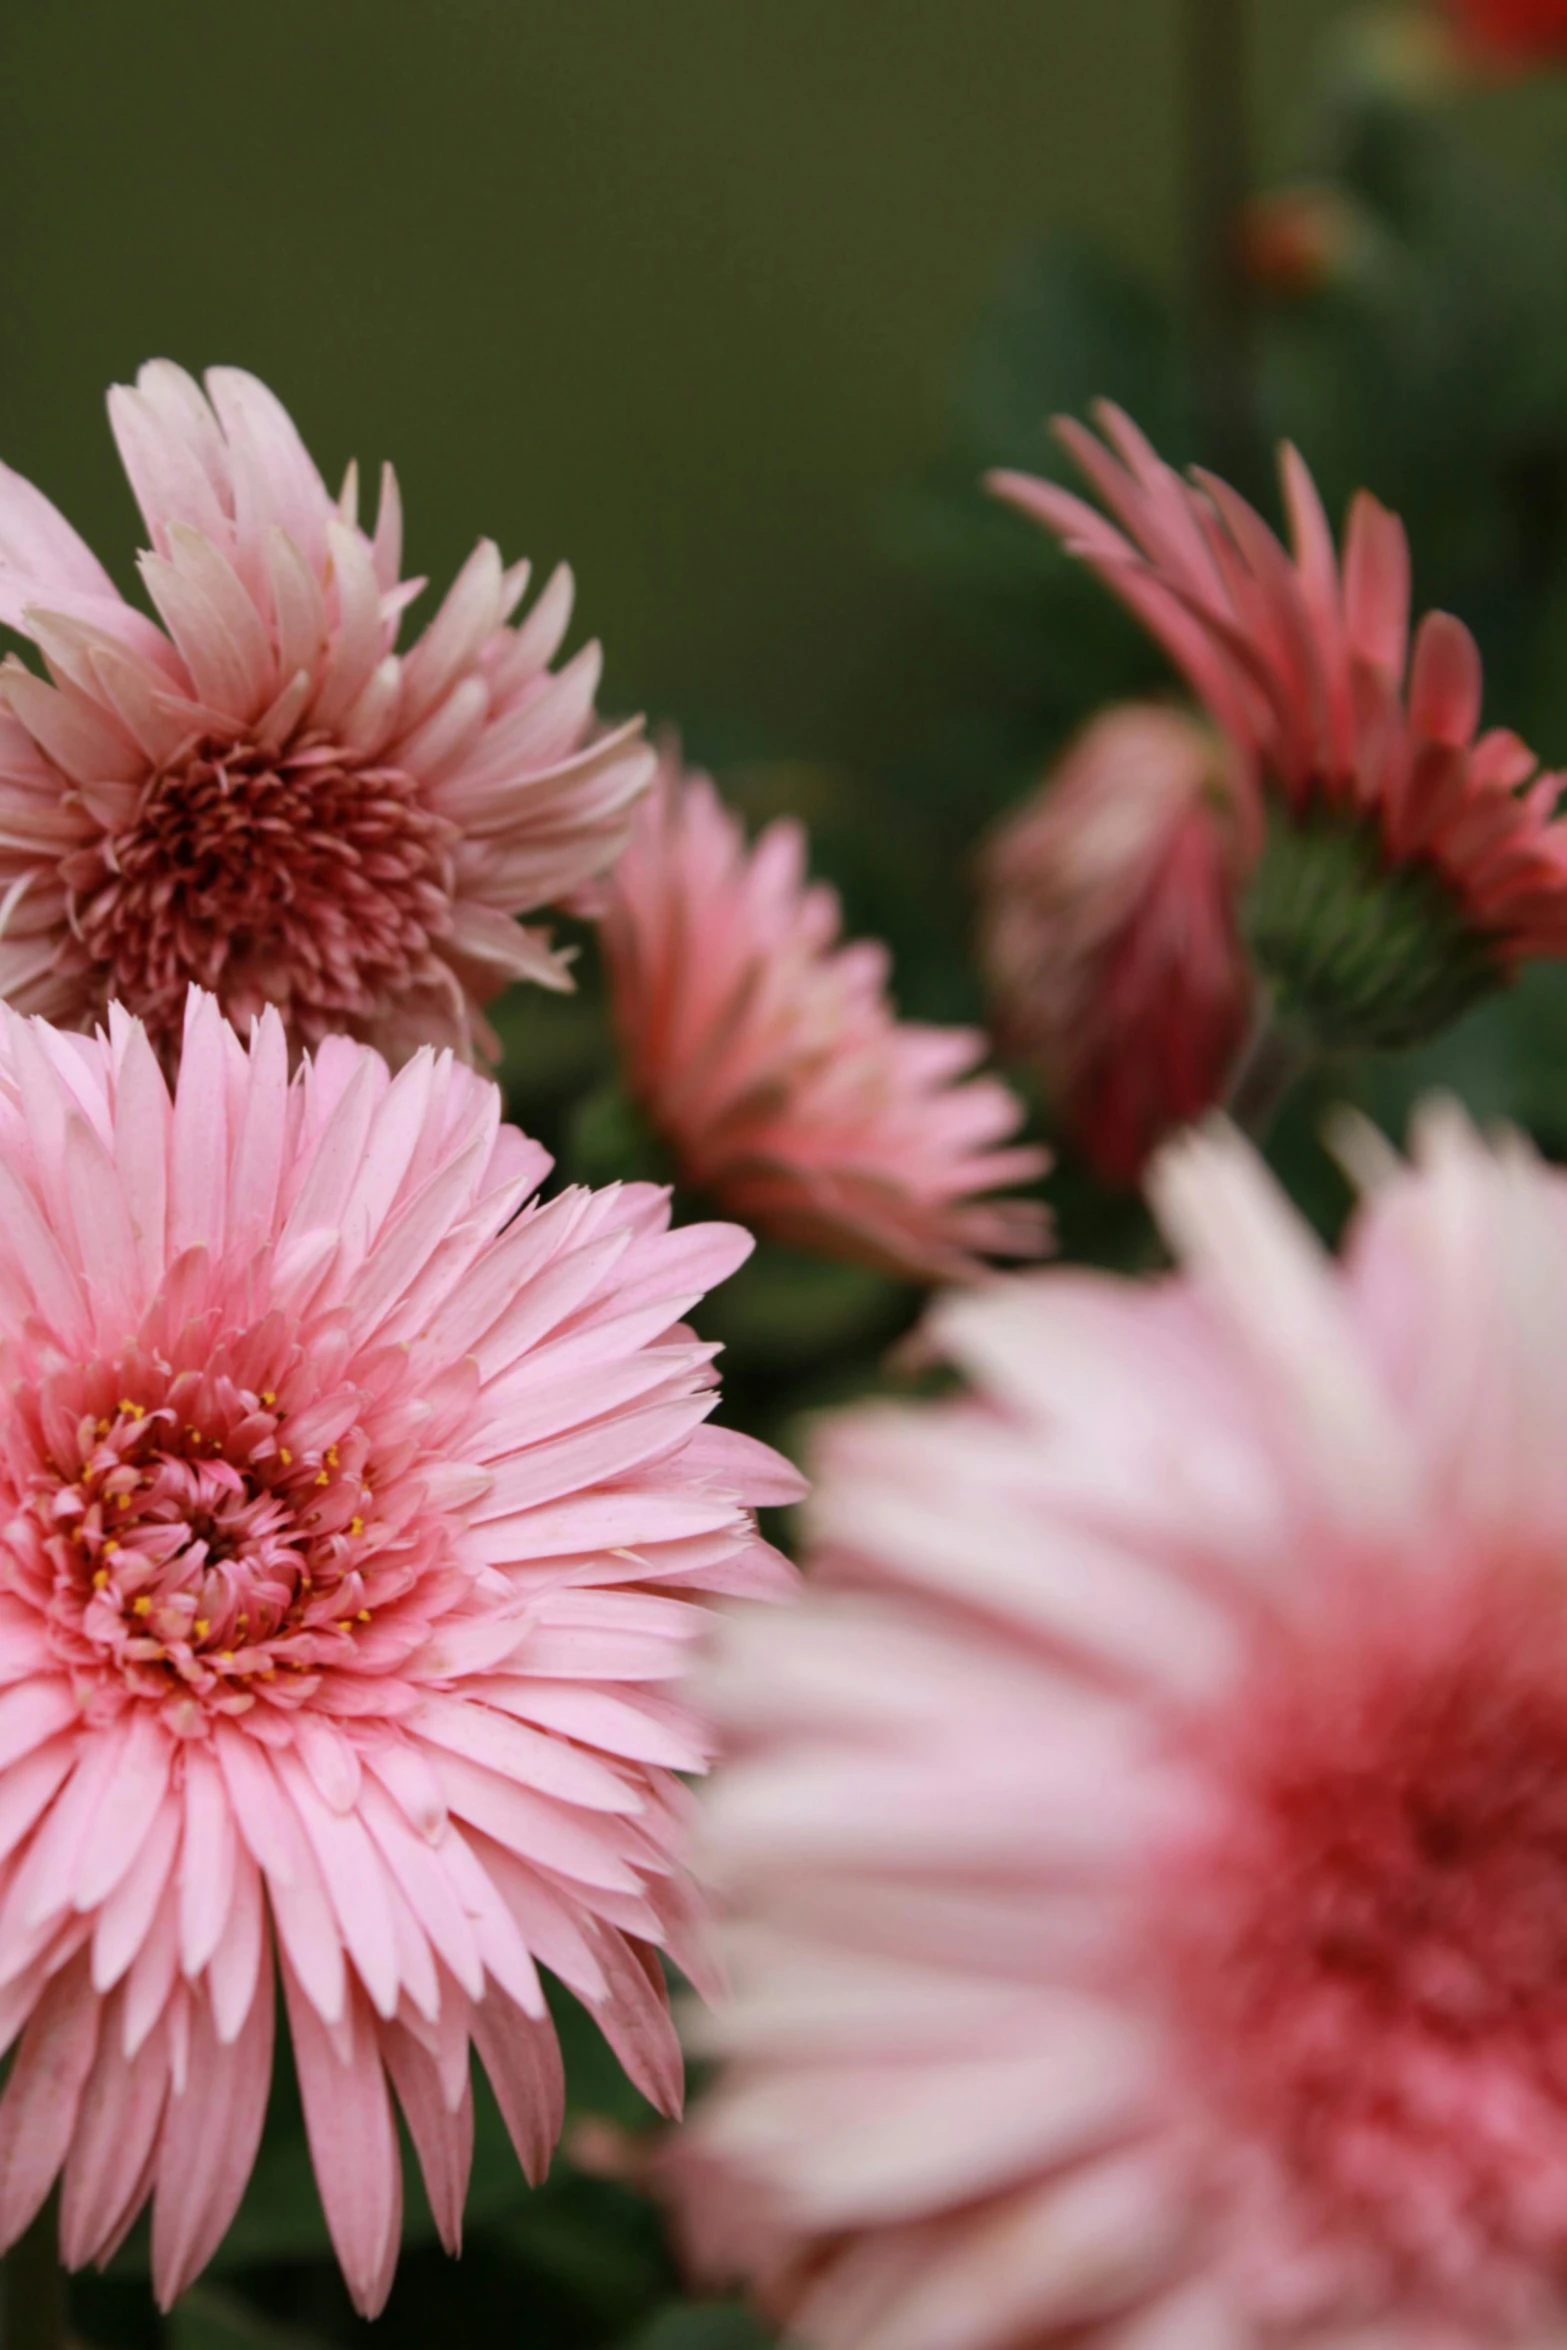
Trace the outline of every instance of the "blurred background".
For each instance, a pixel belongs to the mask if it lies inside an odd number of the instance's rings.
[[[1447,602],[1482,638],[1492,713],[1567,759],[1567,74],[1463,71],[1431,45],[1435,13],[1354,11],[1328,0],[478,0],[11,1],[0,19],[0,200],[11,225],[0,314],[0,457],[48,491],[130,589],[139,527],[103,418],[103,390],[152,355],[247,366],[282,395],[327,475],[394,460],[407,504],[410,566],[444,585],[478,535],[579,576],[579,631],[606,644],[605,706],[673,722],[751,817],[798,810],[855,926],[891,940],[902,1008],[941,1019],[977,1015],[966,878],[976,841],[1099,703],[1168,684],[1158,659],[1097,588],[975,489],[985,464],[1051,465],[1043,419],[1105,391],[1126,401],[1172,459],[1220,462],[1273,513],[1265,449],[1281,431],[1298,438],[1333,510],[1364,480],[1411,521],[1418,603]],[[763,2339],[738,2309],[688,2303],[637,2174],[638,2104],[585,2030],[565,2020],[575,2133],[549,2187],[529,2196],[485,2106],[466,2260],[446,2265],[411,2184],[408,2256],[380,2333],[390,2346],[451,2338],[516,2350],[740,2350]],[[331,2266],[286,2082],[253,2190],[216,2269],[165,2324],[151,2313],[135,2239],[108,2279],[74,2288],[80,2340],[183,2350],[309,2350],[362,2337]],[[896,1284],[763,1251],[706,1320],[728,1346],[729,1409],[755,1432],[788,1438],[805,1410],[866,1386],[918,1301]],[[1418,1056],[1333,1073],[1295,1103],[1274,1147],[1327,1225],[1343,1204],[1314,1136],[1325,1089],[1352,1093],[1396,1130],[1415,1090],[1439,1081],[1567,1150],[1567,992],[1542,972]],[[618,1172],[598,1095],[613,1062],[590,973],[576,1001],[509,1005],[505,1078],[514,1112],[586,1176]],[[1215,401],[1191,333],[1216,153],[1244,126],[1243,184],[1282,201],[1219,218],[1247,314],[1241,409]],[[1114,1260],[1137,1251],[1139,1213],[1064,1166],[1051,1189],[1072,1252]],[[1234,71],[1225,123],[1193,71],[1204,24]]]
[[[880,759],[914,735],[929,692],[927,614],[892,552],[894,510],[946,443],[967,340],[987,297],[1049,229],[1072,229],[1166,279],[1179,267],[1183,0],[774,0],[440,0],[149,0],[10,0],[0,47],[7,97],[0,180],[12,229],[1,318],[0,454],[63,501],[93,544],[127,566],[135,520],[102,419],[101,389],[151,355],[248,366],[279,391],[328,474],[392,457],[405,487],[412,562],[444,579],[482,532],[543,563],[568,555],[580,576],[582,624],[607,644],[609,700],[730,731],[747,750]],[[1251,79],[1259,139],[1286,147],[1334,0],[1258,0]]]

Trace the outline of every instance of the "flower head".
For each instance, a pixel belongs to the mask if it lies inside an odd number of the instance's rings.
[[[808,1597],[768,1644],[735,1626],[715,1693],[733,1753],[712,1788],[708,1851],[728,1906],[733,1994],[711,2031],[729,2065],[675,2157],[698,2253],[748,2270],[796,2339],[836,2350],[1211,2350],[1546,2350],[1567,2324],[1567,1470],[1559,1357],[1567,1296],[1567,1180],[1446,1120],[1425,1133],[1417,1172],[1392,1171],[1335,1268],[1244,1146],[1222,1135],[1172,1146],[1155,1190],[1184,1271],[1144,1286],[1072,1271],[1016,1278],[941,1305],[934,1326],[972,1383],[967,1398],[845,1415],[824,1446]]]
[[[984,1254],[1035,1255],[1044,1242],[1043,1211],[1034,1203],[976,1196],[1039,1174],[1046,1161],[1039,1149],[1005,1142],[1020,1122],[1020,1106],[999,1079],[967,1076],[985,1048],[978,1032],[899,1023],[886,1000],[887,950],[872,941],[840,946],[841,911],[831,889],[805,881],[805,836],[792,820],[775,820],[752,847],[705,775],[684,776],[674,755],[666,755],[657,784],[636,815],[631,843],[597,902],[615,1021],[633,1094],[693,1185],[773,1236],[929,1279],[965,1274]]]
[[[1213,730],[1172,707],[1130,704],[1104,713],[1071,746],[1050,778],[994,835],[981,862],[981,947],[1002,1044],[1038,1067],[1086,1157],[1110,1181],[1135,1182],[1152,1147],[1169,1128],[1196,1117],[1219,1099],[1248,1027],[1253,982],[1237,928],[1237,891],[1246,866],[1251,802],[1237,790],[1230,747]]]
[[[1462,37],[1478,55],[1505,64],[1520,65],[1567,56],[1567,0],[1446,0],[1447,9]]]
[[[785,1571],[757,1537],[746,1504],[795,1489],[783,1464],[747,1439],[701,1425],[715,1398],[709,1358],[679,1317],[747,1251],[746,1235],[715,1225],[669,1232],[666,1197],[639,1187],[529,1204],[545,1155],[500,1121],[496,1088],[425,1049],[394,1080],[373,1050],[332,1038],[290,1078],[282,1022],[264,1014],[247,1053],[210,998],[193,996],[172,1100],[144,1029],[112,1006],[108,1035],[86,1039],[0,1012],[0,2030],[15,2049],[0,2111],[0,2245],[15,2239],[61,2174],[61,2246],[70,2265],[106,2257],[151,2196],[154,2281],[166,2305],[211,2256],[245,2186],[265,2113],[280,1977],[316,2173],[333,2239],[358,2307],[372,2313],[387,2293],[400,2234],[395,2089],[445,2241],[458,2238],[471,2144],[469,2044],[476,2046],[530,2176],[544,2168],[560,2124],[561,2068],[536,1969],[543,1962],[588,2004],[638,2084],[667,2107],[680,2091],[655,1950],[686,1947],[679,1773],[703,1762],[703,1729],[669,1686],[711,1591],[766,1591]]]
[[[1099,410],[1104,442],[1067,419],[1058,431],[1115,520],[1051,484],[1013,473],[995,476],[993,486],[1089,562],[1166,649],[1235,746],[1271,820],[1246,913],[1247,935],[1284,1009],[1327,1044],[1399,1045],[1426,1036],[1533,956],[1567,954],[1567,824],[1555,815],[1562,777],[1536,774],[1533,752],[1504,728],[1480,733],[1481,667],[1472,636],[1449,614],[1427,614],[1409,647],[1410,562],[1402,524],[1363,491],[1352,504],[1340,561],[1308,471],[1287,447],[1280,471],[1294,544],[1289,555],[1250,505],[1206,473],[1188,483],[1162,462],[1128,419],[1108,404]]]
[[[116,999],[142,1019],[165,1055],[178,1047],[188,983],[203,984],[239,1022],[274,1005],[296,1046],[345,1030],[400,1056],[422,1043],[491,1048],[480,1006],[514,977],[567,985],[562,960],[513,916],[558,901],[612,861],[652,762],[635,726],[596,728],[597,647],[551,671],[573,601],[570,573],[557,571],[520,627],[506,625],[529,580],[482,541],[418,643],[395,652],[400,615],[424,583],[400,580],[401,515],[395,477],[385,470],[374,537],[358,528],[355,469],[334,502],[281,405],[253,376],[214,368],[205,395],[183,370],[159,360],[110,394],[110,420],[152,544],[139,569],[163,628],[124,601],[90,550],[38,490],[0,467],[0,617],[40,648],[47,681],[13,658],[0,673],[0,996],[57,1022],[87,1027]]]

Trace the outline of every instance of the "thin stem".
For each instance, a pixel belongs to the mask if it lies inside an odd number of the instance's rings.
[[[1238,230],[1242,208],[1251,190],[1248,125],[1249,0],[1184,0],[1188,285],[1203,461],[1246,484],[1258,453],[1249,289],[1241,266]]]
[[[1298,1034],[1278,1024],[1267,1005],[1262,1006],[1232,1078],[1226,1106],[1230,1119],[1255,1142],[1263,1142],[1287,1094],[1312,1063],[1311,1049]]]
[[[58,2259],[56,2206],[53,2197],[3,2261],[3,2350],[65,2350],[69,2340],[66,2278]]]

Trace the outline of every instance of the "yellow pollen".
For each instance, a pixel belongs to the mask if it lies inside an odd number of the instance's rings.
[[[327,1463],[330,1468],[335,1469],[339,1466],[339,1454],[337,1444],[331,1444],[327,1449],[325,1457]]]
[[[106,1557],[113,1554],[121,1547],[115,1539],[111,1538],[102,1544],[101,1555]]]
[[[314,1482],[317,1487],[327,1486],[330,1482],[330,1476],[328,1470],[324,1468],[318,1472]]]
[[[363,1535],[364,1529],[364,1520],[362,1516],[356,1515],[352,1518],[349,1530],[351,1537],[359,1537]]]
[[[127,1413],[138,1422],[145,1417],[145,1408],[128,1398],[121,1398],[119,1406],[119,1410],[123,1413]]]
[[[293,1465],[293,1454],[287,1447],[279,1447],[279,1459],[285,1467]]]
[[[150,1596],[141,1593],[133,1602],[133,1612],[141,1618],[150,1615],[152,1603]]]
[[[234,1651],[225,1649],[218,1652],[218,1660],[221,1664],[230,1665],[234,1662]]]
[[[352,1619],[342,1619],[337,1622],[337,1627],[340,1631],[346,1634],[352,1631]]]
[[[130,1507],[132,1497],[129,1492],[122,1492],[116,1496],[116,1506],[122,1510]]]
[[[107,1586],[110,1580],[108,1570],[101,1567],[93,1573],[92,1582],[94,1588],[101,1591]]]
[[[100,1418],[96,1423],[96,1431],[100,1437],[106,1437],[110,1430],[110,1422],[104,1418]]]
[[[260,1400],[263,1406],[270,1408],[275,1405],[277,1400],[276,1391],[266,1390],[261,1393]]]
[[[361,1609],[358,1613],[357,1620],[361,1623],[369,1623],[371,1620],[371,1612],[367,1609]]]
[[[210,1619],[199,1618],[194,1621],[193,1629],[198,1638],[205,1638],[210,1631]]]
[[[201,1430],[194,1424],[187,1424],[187,1435],[198,1444],[201,1440]]]

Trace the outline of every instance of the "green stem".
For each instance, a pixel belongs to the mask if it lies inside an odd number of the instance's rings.
[[[4,2350],[65,2350],[69,2340],[66,2278],[58,2259],[56,2206],[53,2197],[5,2258],[0,2275],[3,2281]]]
[[[1187,270],[1202,458],[1212,467],[1248,486],[1259,454],[1252,344],[1252,305],[1240,258],[1238,230],[1242,208],[1251,190],[1248,125],[1249,0],[1185,0]]]
[[[1298,1032],[1280,1025],[1267,1005],[1263,1005],[1232,1078],[1226,1106],[1230,1118],[1251,1140],[1261,1144],[1286,1096],[1314,1058],[1310,1048]]]

